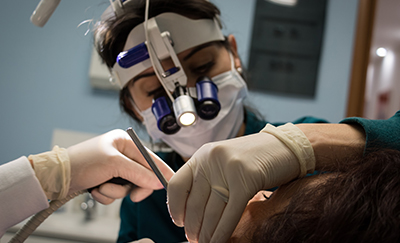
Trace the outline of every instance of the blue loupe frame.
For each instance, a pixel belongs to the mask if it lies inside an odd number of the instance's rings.
[[[173,134],[179,131],[181,127],[179,126],[177,122],[174,114],[171,109],[167,99],[164,95],[160,97],[155,99],[152,105],[152,112],[156,118],[158,129],[166,134]]]
[[[218,99],[218,89],[216,85],[210,78],[206,77],[200,77],[196,83],[197,97],[197,102],[196,106],[197,112],[199,117],[205,120],[210,120],[216,117],[220,111],[221,107],[220,103]]]

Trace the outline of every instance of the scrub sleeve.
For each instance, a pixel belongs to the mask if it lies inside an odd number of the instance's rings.
[[[352,124],[356,124],[360,126],[364,129],[366,137],[366,145],[364,150],[364,154],[378,149],[385,148],[391,149],[400,150],[400,110],[395,115],[390,118],[386,120],[369,120],[369,119],[353,117],[344,119],[339,123]]]

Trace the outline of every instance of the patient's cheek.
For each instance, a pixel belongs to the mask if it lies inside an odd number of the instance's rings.
[[[272,192],[261,191],[255,195],[248,203],[236,228],[231,237],[230,241],[227,243],[244,243],[251,242],[248,240],[252,238],[253,232],[258,224],[260,220],[264,220],[263,212],[265,209],[267,201],[264,195],[269,196]]]

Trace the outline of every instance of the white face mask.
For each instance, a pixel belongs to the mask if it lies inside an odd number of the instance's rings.
[[[232,67],[231,71],[227,71],[212,78],[212,81],[218,86],[218,98],[221,105],[221,109],[217,117],[211,120],[204,120],[199,118],[193,126],[183,127],[176,133],[169,136],[158,129],[155,117],[152,113],[151,108],[145,110],[140,113],[144,120],[143,123],[146,127],[148,134],[155,140],[160,139],[166,143],[174,150],[183,157],[189,158],[205,143],[228,139],[236,136],[244,120],[243,101],[247,94],[247,85],[235,68]]]

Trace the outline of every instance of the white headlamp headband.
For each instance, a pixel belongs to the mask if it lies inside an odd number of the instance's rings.
[[[199,45],[214,41],[222,41],[225,39],[222,33],[219,23],[216,19],[200,19],[196,20],[188,18],[178,14],[167,12],[169,13],[163,13],[153,18],[159,29],[160,33],[168,32],[169,36],[171,39],[173,48],[176,54]],[[115,77],[121,88],[125,86],[131,79],[152,66],[150,59],[149,58],[132,66],[127,68],[121,67],[117,61],[112,69]],[[142,23],[134,28],[129,34],[124,47],[123,50],[125,52],[143,43],[146,41],[144,23]],[[162,60],[162,55],[158,57]]]

